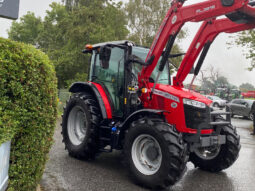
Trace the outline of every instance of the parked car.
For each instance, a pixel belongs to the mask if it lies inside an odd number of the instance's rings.
[[[229,104],[228,102],[228,106],[229,106],[232,113],[232,118],[235,114],[236,115],[247,117],[252,120],[253,120],[254,117],[251,112],[251,107],[254,101],[254,100],[239,99],[236,99],[232,100]]]
[[[223,108],[227,105],[226,104],[227,101],[220,98],[216,96],[208,95],[206,95],[207,98],[213,101],[212,106],[215,107],[219,108]]]

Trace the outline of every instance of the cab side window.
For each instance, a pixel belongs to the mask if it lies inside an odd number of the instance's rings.
[[[96,77],[95,82],[97,82],[103,85],[104,85],[108,92],[112,103],[113,103],[114,111],[115,116],[121,116],[122,114],[123,93],[124,77],[124,50],[117,47],[113,47],[111,51],[111,55],[109,63],[109,68],[105,69],[101,67],[99,58],[99,54],[96,55],[96,64],[94,73]]]

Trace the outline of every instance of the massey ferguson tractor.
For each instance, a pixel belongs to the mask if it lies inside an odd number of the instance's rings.
[[[64,110],[62,125],[63,140],[68,151],[71,156],[79,159],[92,160],[100,153],[116,150],[122,150],[124,155],[124,162],[136,182],[144,186],[155,189],[165,188],[176,183],[181,178],[185,171],[187,161],[191,161],[195,166],[210,172],[218,172],[231,166],[238,157],[240,147],[240,138],[231,122],[229,108],[224,112],[213,111],[211,107],[212,101],[199,94],[184,88],[183,82],[194,66],[194,76],[191,85],[198,74],[210,46],[218,34],[222,32],[231,33],[255,28],[255,12],[254,3],[247,0],[209,0],[191,5],[183,6],[186,0],[173,0],[170,8],[158,32],[150,49],[138,46],[131,42],[127,41],[109,42],[86,46],[84,53],[91,54],[90,72],[88,82],[76,82],[70,88],[71,96]],[[178,33],[186,22],[199,22],[203,22],[181,63],[176,76],[172,78],[170,74],[169,59],[183,54],[171,54],[171,50]],[[227,16],[225,18],[219,17],[223,15]]]

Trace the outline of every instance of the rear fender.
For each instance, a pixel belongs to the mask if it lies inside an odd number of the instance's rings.
[[[87,92],[92,94],[96,98],[100,108],[103,119],[112,119],[112,109],[110,105],[109,101],[106,94],[101,86],[101,85],[95,83],[89,82],[76,82],[72,84],[69,90],[69,92],[74,93],[83,92]]]

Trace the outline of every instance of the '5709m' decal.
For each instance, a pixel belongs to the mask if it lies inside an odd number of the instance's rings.
[[[155,89],[154,92],[154,94],[164,97],[168,99],[170,99],[177,102],[180,102],[179,98],[173,95],[166,92],[165,92]]]

